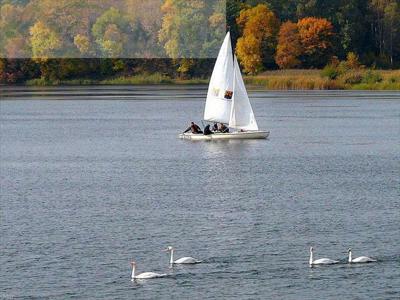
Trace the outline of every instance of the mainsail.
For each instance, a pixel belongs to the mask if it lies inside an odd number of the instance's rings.
[[[217,59],[215,65],[211,78],[208,91],[204,115],[204,120],[212,122],[218,122],[228,124],[230,119],[232,102],[234,69],[233,62],[233,58],[230,34],[229,31],[225,38]]]
[[[234,66],[233,93],[231,110],[229,123],[229,127],[239,129],[253,131],[257,131],[258,127],[248,96],[243,80],[238,62],[236,56],[234,58]]]
[[[230,33],[228,32],[219,53],[211,78],[208,91],[204,114],[204,120],[212,122],[218,122],[228,124],[232,128],[249,131],[257,131],[258,127],[248,96],[242,77],[237,59],[232,52]]]

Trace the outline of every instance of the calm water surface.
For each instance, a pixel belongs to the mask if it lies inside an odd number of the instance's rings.
[[[230,299],[400,299],[400,146],[400,92],[252,92],[251,99],[260,128],[272,131],[268,141],[189,142],[177,139],[177,135],[192,120],[201,121],[205,87],[113,87],[34,89],[1,87],[1,211],[0,298],[39,299]],[[200,265],[168,268],[168,256],[160,250],[170,245],[178,248],[177,256],[192,256],[205,261]],[[133,283],[129,280],[131,259],[136,259],[139,271],[155,271],[169,274],[166,278]],[[312,244],[316,257],[328,257],[343,262],[335,266],[308,268],[309,248]],[[378,259],[378,263],[350,266],[345,263],[347,247],[352,247],[354,256],[367,255]]]

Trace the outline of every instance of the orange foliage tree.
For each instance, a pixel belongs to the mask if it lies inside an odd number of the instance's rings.
[[[297,25],[299,33],[300,39],[303,49],[303,54],[304,58],[303,63],[306,66],[316,67],[320,67],[326,64],[333,52],[333,45],[332,41],[334,34],[333,29],[333,25],[326,19],[322,18],[308,17],[309,18],[304,18],[298,21]]]
[[[298,67],[302,64],[299,58],[303,51],[303,49],[300,41],[300,37],[297,25],[291,21],[287,21],[281,25],[278,39],[277,52],[275,57],[275,61],[281,69],[294,68]]]
[[[279,20],[271,10],[265,4],[260,4],[252,8],[242,10],[239,17],[237,19],[237,23],[242,31],[242,35],[238,40],[236,48],[236,52],[245,72],[253,74],[261,71],[264,65],[269,63],[273,58],[274,50],[276,46],[276,39],[279,28]]]

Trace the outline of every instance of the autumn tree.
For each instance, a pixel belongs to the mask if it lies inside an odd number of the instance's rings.
[[[62,51],[59,51],[58,56],[65,57],[71,57],[78,56],[80,53],[74,44],[74,37],[79,34],[87,37],[90,33],[90,28],[92,20],[100,14],[100,3],[96,6],[90,5],[86,1],[76,0],[41,0],[39,1],[31,1],[27,7],[26,10],[31,10],[25,14],[32,14],[31,17],[35,21],[41,21],[58,34],[59,37],[63,44]]]
[[[347,68],[352,69],[358,69],[362,66],[361,65],[359,61],[359,58],[357,54],[353,52],[349,52],[347,55],[346,60],[346,64]]]
[[[59,37],[57,33],[48,27],[42,22],[38,20],[30,29],[30,41],[32,50],[33,58],[41,58],[46,59],[54,54],[55,51],[61,47],[61,42]]]
[[[6,53],[6,57],[11,58],[25,58],[30,57],[29,45],[28,45],[27,41],[23,36],[19,35],[18,36],[8,39],[8,40],[4,48]]]
[[[333,45],[332,41],[333,33],[333,27],[331,23],[325,19],[317,18],[306,18],[300,20],[295,24],[289,21],[285,22],[280,29],[277,49],[277,53],[275,58],[276,62],[280,68],[294,68],[303,65],[309,67],[320,67],[326,64],[333,53]]]
[[[297,24],[298,29],[301,43],[303,50],[303,65],[310,67],[320,67],[326,64],[330,57],[333,53],[333,48],[332,39],[334,35],[333,28],[332,24],[327,19],[321,18],[310,17],[299,20]]]
[[[279,28],[279,21],[273,12],[264,4],[260,4],[254,7],[242,10],[237,20],[237,22],[241,29],[243,35],[237,40],[236,52],[245,72],[253,74],[262,70],[264,66],[273,62],[274,53],[276,45],[276,39]]]
[[[127,37],[125,33],[128,31],[129,23],[126,18],[122,15],[118,9],[112,7],[99,17],[96,21],[92,28],[92,33],[96,41],[100,48],[101,53],[107,57],[115,57],[121,55],[124,49],[124,45],[127,41]]]
[[[74,45],[79,49],[80,53],[84,56],[90,53],[90,41],[88,37],[80,34],[79,34],[74,37]]]
[[[15,39],[12,43],[10,40],[20,36],[20,25],[22,10],[23,8],[9,4],[4,5],[0,6],[0,57],[7,57],[7,49],[4,49],[4,47],[10,48],[10,44],[15,44]]]
[[[303,49],[300,41],[300,37],[297,25],[291,21],[287,21],[281,25],[279,33],[277,49],[275,60],[278,66],[282,69],[295,68],[300,66],[301,62],[299,58],[303,54]]]
[[[158,32],[161,27],[163,15],[161,9],[164,0],[153,0],[149,1],[137,0],[124,0],[124,9],[124,13],[132,29],[130,36],[130,40],[127,51],[135,57],[146,57],[146,58],[163,56],[163,49],[158,40]]]
[[[0,83],[5,83],[6,81],[6,59],[0,57]]]

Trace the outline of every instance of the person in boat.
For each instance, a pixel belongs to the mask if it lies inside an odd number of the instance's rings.
[[[218,132],[219,131],[218,126],[218,124],[216,123],[214,123],[212,131],[214,132]]]
[[[219,132],[225,133],[229,133],[229,128],[222,123],[220,123]]]
[[[194,134],[199,134],[203,133],[203,132],[199,126],[193,122],[191,122],[191,125],[183,132],[186,133],[190,131]]]
[[[204,135],[209,135],[214,133],[210,130],[210,126],[211,125],[207,124],[204,129]]]

